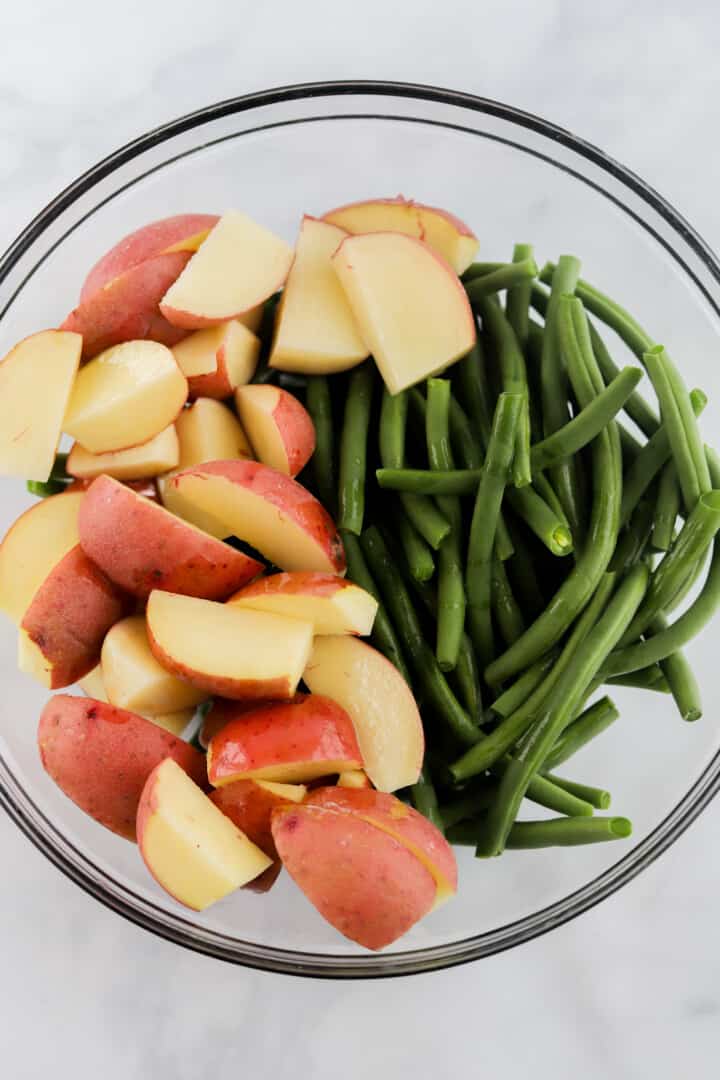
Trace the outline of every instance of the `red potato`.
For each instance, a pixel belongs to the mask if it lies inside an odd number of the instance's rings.
[[[101,658],[103,683],[108,700],[116,706],[145,715],[183,714],[184,710],[190,710],[190,716],[185,716],[184,729],[194,709],[205,697],[203,692],[170,674],[155,658],[150,648],[144,616],[132,615],[112,625],[102,644]]]
[[[249,712],[244,710],[220,730],[211,740],[208,751],[208,778],[216,788],[246,778],[269,780],[282,783],[301,783],[331,774],[362,767],[362,759],[351,720],[346,711],[329,699],[316,695],[297,694],[292,702],[268,704]],[[220,705],[227,711],[228,705]]]
[[[91,480],[100,475],[106,474],[116,479],[126,481],[136,481],[155,477],[178,466],[180,453],[178,437],[174,425],[171,424],[148,442],[129,449],[98,454],[93,454],[76,442],[69,453],[66,465],[67,472],[73,477]]]
[[[236,388],[249,382],[255,372],[260,350],[260,340],[239,320],[231,320],[225,323],[192,333],[175,347],[174,354],[179,367],[188,380],[190,398],[223,399],[230,397]]]
[[[262,303],[284,284],[293,259],[293,251],[286,243],[242,213],[231,211],[223,215],[175,283],[168,288],[160,303],[161,313],[174,325],[187,329],[198,329],[224,322],[248,312]]]
[[[63,419],[80,363],[82,339],[76,334],[53,330],[33,334],[17,344],[0,362],[0,475],[11,475],[42,482],[48,480],[54,462],[62,427]]]
[[[219,216],[204,214],[180,214],[153,222],[138,229],[126,236],[105,253],[92,268],[85,279],[80,296],[81,303],[87,300],[125,272],[156,256],[170,252],[184,251],[195,252],[217,221]]]
[[[380,232],[348,237],[340,246],[332,261],[360,330],[391,394],[395,394],[444,369],[467,353],[477,341],[475,319],[462,283],[450,265],[421,241],[401,233]]]
[[[38,743],[43,767],[68,798],[101,824],[129,840],[135,840],[137,810],[145,782],[155,766],[167,758],[172,758],[199,785],[206,786],[205,756],[193,747],[141,717],[96,700],[61,694],[52,697],[41,714],[38,731]]]
[[[316,443],[315,427],[309,413],[294,396],[282,388],[266,384],[240,386],[235,392],[235,403],[241,423],[252,444],[255,456],[258,460],[293,478],[304,468],[314,452]]]
[[[297,571],[266,576],[251,583],[230,598],[229,603],[245,607],[306,619],[312,622],[315,635],[338,634],[351,634],[365,636],[370,635],[378,606],[377,600],[363,589],[338,575]]]
[[[90,672],[97,664],[105,635],[127,610],[127,599],[102,571],[91,561],[77,544],[55,566],[34,595],[20,625],[18,654],[20,670],[35,677],[49,689],[58,689],[70,685]]]
[[[260,894],[269,891],[280,873],[281,868],[271,829],[271,814],[274,809],[290,804],[302,802],[308,791],[303,785],[280,784],[263,781],[241,780],[214,791],[209,796],[212,802],[255,844],[274,862],[271,867],[245,887]]]
[[[192,707],[171,712],[155,713],[137,713],[174,735],[181,736],[192,720],[196,710]],[[77,683],[87,696],[101,702],[110,703],[106,689],[101,662]]]
[[[165,345],[149,341],[130,341],[106,350],[83,367],[75,380],[63,421],[63,430],[94,455],[137,447],[156,437],[175,421],[187,400],[187,381],[180,371],[170,350]]]
[[[342,788],[357,789],[372,789],[372,785],[366,773],[362,770],[351,770],[339,774],[337,781],[337,786]]]
[[[144,499],[127,486],[107,476],[102,476],[93,481],[83,500],[79,516],[80,543],[88,556],[115,582],[134,596],[145,598],[156,588],[194,596],[216,599],[225,597],[262,571],[262,564],[183,521],[152,501]]]
[[[147,778],[137,810],[137,838],[143,860],[156,881],[177,901],[194,910],[203,910],[237,889],[250,883],[272,868],[270,859],[221,812],[174,760],[166,759],[155,768]]]
[[[210,514],[212,518],[225,524],[227,533],[247,542],[282,569],[345,573],[345,555],[341,538],[330,516],[318,501],[300,484],[263,464],[251,461],[218,461],[182,470],[169,483],[195,509]]]
[[[381,653],[355,636],[328,636],[315,637],[311,657],[302,677],[311,692],[326,695],[343,707],[352,719],[364,761],[364,770],[379,791],[392,791],[417,783],[424,755],[424,735],[420,714],[411,691],[401,674]]]
[[[435,907],[439,905],[457,893],[457,865],[453,851],[441,832],[421,814],[392,795],[369,789],[355,789],[339,786],[316,789],[307,797],[306,804],[355,815],[389,834],[409,849],[423,864],[435,880],[437,892]]]
[[[84,300],[67,317],[59,329],[77,332],[83,336],[83,358],[88,359],[115,345],[134,340],[153,340],[168,346],[176,345],[185,335],[184,331],[170,324],[161,314],[158,307],[160,299],[186,266],[191,256],[190,252],[174,252],[155,256],[133,267]]]
[[[14,522],[0,544],[0,609],[19,625],[34,596],[53,569],[79,541],[78,515],[84,496],[83,491],[59,494],[35,503]]]
[[[272,816],[272,831],[278,852],[287,871],[321,915],[345,937],[371,950],[382,949],[400,937],[431,910],[435,901],[436,886],[432,876],[419,859],[394,837],[354,815],[313,806],[301,805],[275,810]]]
[[[329,373],[346,370],[362,362],[369,355],[332,265],[331,257],[348,234],[334,225],[305,216],[302,221],[293,264],[283,291],[275,322],[275,330],[269,364],[276,369],[314,374]]]
[[[123,480],[122,483],[139,495],[154,502],[159,502],[158,492],[155,483],[151,480]],[[86,492],[95,478],[88,478],[86,479],[75,479],[65,488],[65,493],[82,492]]]
[[[354,203],[339,207],[326,213],[322,219],[352,233],[399,232],[415,237],[443,256],[458,274],[462,274],[473,260],[479,246],[477,238],[466,224],[454,215],[444,210],[414,202],[400,195],[394,198],[377,199]]]
[[[236,701],[224,701],[220,698],[216,698],[210,711],[205,715],[198,733],[198,742],[207,751],[211,740],[226,724],[235,719],[245,711],[253,711],[263,705],[273,702],[264,700]]]
[[[150,646],[156,658],[167,670],[210,694],[241,700],[289,699],[293,697],[312,645],[312,624],[262,612],[240,610],[231,606],[155,590],[150,596],[147,608],[147,623]]]

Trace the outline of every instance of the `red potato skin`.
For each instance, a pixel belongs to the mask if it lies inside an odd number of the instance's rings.
[[[250,780],[242,780],[212,792],[209,797],[222,812],[266,854],[274,860],[273,864],[257,878],[244,887],[256,893],[267,893],[279,875],[281,868],[271,829],[271,814],[274,809],[288,805],[284,800]]]
[[[160,502],[156,485],[153,480],[125,480],[118,482],[122,483],[138,494],[157,503]],[[73,480],[64,491],[69,492],[83,490],[87,490],[93,482],[94,478],[78,479]]]
[[[330,219],[333,215],[346,210],[356,209],[361,206],[378,204],[403,206],[418,211],[418,226],[420,239],[424,239],[424,229],[421,221],[420,212],[427,211],[438,214],[452,223],[460,235],[476,238],[469,226],[452,213],[437,207],[433,207],[426,204],[419,203],[400,194],[394,197],[383,198],[371,200],[363,200],[343,205],[326,212],[320,220]]]
[[[272,832],[282,862],[292,878],[324,918],[346,937],[371,950],[380,950],[404,934],[434,906],[436,887],[433,877],[416,856],[391,836],[354,815],[303,804],[273,811]]]
[[[342,540],[332,519],[322,505],[298,482],[271,468],[258,462],[245,460],[211,462],[190,467],[177,473],[169,483],[182,492],[182,477],[189,475],[202,479],[208,477],[219,477],[240,485],[274,505],[281,512],[288,515],[330,552],[330,556],[337,573],[342,575],[347,567]]]
[[[203,790],[207,790],[204,755],[187,743],[140,716],[93,699],[62,694],[52,697],[41,714],[38,731],[38,743],[43,766],[67,797],[98,822],[117,834],[133,842],[136,838],[136,820],[139,801],[148,776],[159,763],[171,756]]]
[[[254,679],[240,679],[212,674],[207,675],[194,671],[190,671],[168,654],[154,636],[152,629],[148,624],[148,640],[154,656],[166,670],[194,686],[205,691],[210,695],[215,695],[243,703],[252,702],[255,706],[258,702],[287,700],[290,696],[288,680],[284,678],[258,680]]]
[[[352,722],[345,710],[328,698],[318,695],[297,694],[291,702],[269,704],[251,711],[243,710],[240,715],[231,720],[211,739],[208,752],[208,776],[211,784],[216,785],[243,778],[257,770],[288,763],[348,760],[348,768],[362,767],[362,760]]]
[[[215,538],[197,531],[153,501],[141,498],[127,486],[103,474],[92,482],[81,504],[78,521],[80,541],[84,551],[117,584],[136,597],[145,598],[155,589],[215,600],[223,599],[261,572],[263,565]]]
[[[213,227],[218,221],[217,215],[201,214],[181,214],[156,221],[142,227],[122,239],[100,258],[87,275],[80,294],[80,301],[84,302],[117,277],[143,262],[165,252],[167,248],[172,247],[187,239]]]
[[[56,565],[36,593],[20,625],[52,664],[51,689],[58,689],[72,684],[89,673],[99,662],[103,640],[110,628],[129,611],[128,599],[89,558],[77,544]]]
[[[290,392],[278,387],[278,401],[272,416],[284,443],[290,476],[294,477],[303,469],[314,453],[316,445],[316,434],[314,424],[309,414],[302,404]],[[292,439],[288,442],[288,436],[292,432]]]
[[[184,338],[186,332],[170,324],[159,312],[159,300],[180,274],[191,257],[192,252],[173,252],[155,256],[131,268],[84,301],[67,316],[59,329],[75,331],[83,335],[83,358],[88,359],[110,347],[130,340],[149,339],[171,347]]]
[[[285,595],[307,595],[313,597],[331,597],[344,588],[353,587],[353,582],[334,574],[309,571],[277,573],[260,578],[244,587],[231,597],[229,603],[240,598]]]
[[[264,705],[273,704],[268,700],[254,700],[248,701],[228,700],[220,698],[216,698],[211,709],[204,718],[203,723],[198,735],[198,742],[207,750],[211,740],[226,724],[247,712],[254,711]]]
[[[216,354],[216,371],[200,375],[188,376],[189,398],[194,400],[200,397],[207,397],[219,400],[225,400],[233,394],[235,387],[231,380],[227,367],[226,358],[227,352],[225,344],[222,344]]]
[[[358,789],[334,787],[324,787],[313,791],[305,801],[305,805],[312,805],[342,813],[356,814],[380,828],[386,829],[421,850],[456,892],[458,878],[456,858],[451,848],[440,831],[423,815],[394,796],[368,788]]]

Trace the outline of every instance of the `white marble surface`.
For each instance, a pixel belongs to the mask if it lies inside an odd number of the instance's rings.
[[[720,1034],[720,959],[716,915],[720,899],[719,806],[715,804],[672,850],[625,890],[582,919],[514,952],[454,971],[395,982],[351,984],[309,983],[230,968],[156,940],[98,906],[59,874],[0,816],[0,1075],[9,1080],[33,1080],[48,1073],[70,1078],[197,1080],[236,1069],[267,1077],[286,1067],[316,1080],[330,1076],[420,1078],[458,1074],[521,1078],[530,1067],[537,1078],[581,1075],[587,1079],[716,1077]],[[679,207],[715,247],[720,243],[717,60],[720,28],[714,3],[607,2],[599,7],[547,0],[537,3],[417,0],[394,14],[386,0],[364,0],[353,17],[337,1],[257,6],[235,0],[99,3],[38,0],[5,8],[0,23],[0,246],[55,193],[94,161],[139,132],[205,103],[265,86],[323,78],[395,78],[445,85],[492,96],[545,115],[595,142],[640,173]]]

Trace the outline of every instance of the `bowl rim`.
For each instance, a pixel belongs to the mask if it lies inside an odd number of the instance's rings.
[[[138,926],[194,951],[250,968],[307,977],[340,979],[393,977],[437,970],[473,961],[529,941],[581,915],[627,883],[676,841],[720,790],[720,749],[690,788],[663,820],[624,857],[574,892],[536,912],[491,931],[452,943],[394,953],[359,956],[341,953],[324,955],[257,945],[201,928],[136,894],[101,870],[63,835],[18,784],[0,753],[0,805],[30,840],[54,865],[90,895]],[[720,286],[720,264],[709,245],[672,205],[640,177],[589,142],[536,115],[489,98],[429,85],[379,80],[340,80],[293,84],[232,97],[190,112],[148,131],[109,154],[67,186],[24,227],[0,258],[0,284],[40,236],[65,210],[117,168],[166,141],[210,121],[276,104],[335,96],[382,96],[459,106],[484,115],[502,119],[546,137],[579,155],[627,187],[679,234],[716,283]],[[678,254],[657,233],[653,234],[675,257],[720,318],[720,304]],[[24,278],[8,303],[25,285]],[[615,202],[615,197],[603,189],[603,194]]]

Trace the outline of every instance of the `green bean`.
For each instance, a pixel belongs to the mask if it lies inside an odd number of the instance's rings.
[[[464,359],[458,362],[456,366],[458,382],[463,404],[480,442],[483,452],[487,449],[492,423],[493,405],[490,399],[490,392],[484,368],[486,364],[481,341],[479,338],[476,343]]]
[[[580,798],[556,784],[548,778],[537,773],[531,780],[525,793],[525,798],[558,813],[572,817],[593,816],[593,805]],[[512,760],[509,756],[492,767],[491,772],[497,776],[502,776]]]
[[[660,421],[651,407],[639,391],[634,390],[625,403],[624,410],[642,432],[648,437],[654,434],[660,426]],[[593,324],[588,319],[588,325],[592,346],[598,366],[602,374],[604,382],[608,384],[618,376],[620,370],[611,357],[602,338]]]
[[[475,853],[486,856],[498,854],[502,851],[528,785],[571,720],[589,685],[630,622],[642,599],[647,584],[648,572],[644,564],[637,564],[621,583],[601,616],[557,682],[542,711],[528,731],[503,775],[497,799],[491,808]]]
[[[436,826],[440,831],[444,833],[444,821],[439,809],[437,795],[428,769],[423,767],[418,782],[411,787],[411,797],[414,808]]]
[[[618,422],[617,426],[620,435],[623,460],[623,469],[629,468],[639,454],[642,448],[641,444],[623,425]]]
[[[512,644],[525,630],[525,621],[521,610],[513,594],[512,589],[505,570],[505,565],[501,560],[494,558],[491,565],[491,603],[492,611],[503,639],[506,645]]]
[[[570,527],[559,499],[552,485],[544,473],[538,472],[533,479],[533,487],[535,491],[545,502],[567,529],[568,534],[570,534]]]
[[[508,835],[506,845],[507,849],[535,849],[551,847],[579,846],[628,838],[632,832],[632,823],[625,817],[562,818],[545,820],[515,822]],[[470,846],[476,845],[480,823],[462,822],[447,829],[446,837],[451,844]]]
[[[543,609],[545,602],[538,582],[536,556],[518,527],[514,527],[510,533],[515,552],[514,556],[508,561],[508,572],[515,592],[520,598],[524,610],[529,617],[535,617]]]
[[[464,626],[466,605],[460,544],[462,514],[457,497],[445,496],[438,500],[441,511],[451,524],[451,532],[439,549],[438,578],[436,657],[442,671],[451,671],[457,663]],[[426,439],[430,468],[437,471],[452,470],[454,464],[449,439],[449,411],[451,396],[450,382],[443,379],[430,378],[427,383]]]
[[[460,405],[455,398],[451,396],[449,411],[449,424],[451,441],[456,454],[464,468],[474,469],[482,467],[483,455],[480,446],[473,434],[469,419]]]
[[[621,489],[621,458],[618,433],[612,423],[598,435],[592,444],[593,484],[594,497],[587,541],[574,566],[546,609],[516,642],[489,666],[485,674],[487,681],[492,684],[504,682],[515,673],[535,661],[559,639],[592,595],[606,569],[615,548],[618,532]]]
[[[330,513],[334,514],[337,489],[335,474],[334,436],[332,406],[327,376],[320,375],[307,378],[305,402],[314,424],[316,436],[316,446],[312,459],[312,467],[318,494],[322,503]]]
[[[481,664],[489,662],[494,654],[494,645],[491,612],[491,562],[499,513],[513,455],[522,395],[502,393],[498,399],[489,446],[477,492],[470,529],[466,575],[467,609],[470,636]]]
[[[610,569],[614,571],[622,571],[635,563],[644,555],[652,530],[655,513],[654,485],[641,499],[637,505],[628,524],[619,536],[617,545],[610,564]]]
[[[435,564],[431,550],[424,540],[415,529],[403,510],[402,506],[398,506],[393,515],[396,528],[397,539],[402,549],[411,575],[417,580],[423,582],[428,581],[433,575],[435,571]]]
[[[570,554],[573,550],[573,537],[564,518],[558,516],[532,486],[523,489],[513,488],[507,490],[507,499],[510,505],[553,555],[562,556]]]
[[[575,293],[582,302],[585,308],[616,332],[641,361],[647,349],[652,348],[653,341],[631,315],[614,301],[585,281],[580,278],[575,285]],[[543,268],[539,276],[541,282],[554,285],[556,275],[559,267],[549,262]]]
[[[667,551],[671,545],[674,536],[675,526],[680,510],[681,495],[674,463],[670,461],[663,467],[660,477],[652,536],[652,545],[656,550]]]
[[[475,722],[479,722],[482,710],[482,702],[479,671],[472,644],[467,633],[463,633],[461,640],[457,663],[451,674],[453,687],[459,695],[468,714]]]
[[[609,685],[650,690],[661,693],[670,693],[670,688],[658,664],[650,667],[618,676],[609,677],[604,681]]]
[[[379,604],[374,622],[371,637],[377,647],[401,673],[410,686],[411,681],[399,641],[382,601],[379,590],[368,568],[358,538],[352,534],[347,532],[342,535],[348,567],[348,578],[373,596]]]
[[[508,289],[506,300],[506,317],[522,350],[526,350],[529,333],[529,310],[532,281],[526,280]],[[513,257],[513,263],[517,264],[533,258],[533,248],[531,244],[519,243],[514,246]]]
[[[365,503],[365,482],[368,432],[374,380],[374,368],[367,362],[352,372],[348,386],[340,445],[339,486],[339,527],[356,535],[362,531]]]
[[[404,467],[407,422],[408,396],[406,390],[393,396],[384,388],[381,407],[379,430],[379,444],[381,463],[386,468],[398,469]],[[437,550],[450,531],[450,524],[438,511],[431,499],[425,496],[404,492],[399,497],[406,515],[416,532],[432,548]]]
[[[625,475],[623,482],[623,497],[621,511],[621,524],[626,524],[636,504],[671,456],[671,451],[668,431],[664,423],[647,442]],[[707,403],[707,398],[702,390],[694,389],[689,394],[692,409],[696,417],[701,414]]]
[[[562,778],[546,772],[544,775],[563,790],[589,803],[596,809],[606,810],[611,806],[611,796],[608,791],[586,784]]]
[[[526,702],[530,695],[543,680],[557,659],[557,651],[553,650],[540,660],[530,667],[501,694],[492,703],[490,707],[492,712],[502,717],[507,717],[511,715]]]
[[[561,256],[553,281],[547,309],[540,369],[544,436],[549,436],[568,422],[567,395],[567,374],[563,361],[558,332],[558,308],[561,295],[573,293],[580,271],[580,261],[572,256]],[[572,458],[566,458],[552,468],[551,479],[576,539],[580,538],[582,523],[578,503],[577,480]]]
[[[700,498],[684,524],[671,548],[652,573],[646,597],[620,643],[620,647],[636,640],[647,628],[655,616],[670,606],[687,580],[688,572],[706,552],[720,526],[720,491],[712,491]]]
[[[543,679],[523,702],[510,714],[483,740],[464,754],[449,767],[455,782],[467,780],[490,767],[518,741],[544,707],[545,702],[553,691],[561,676],[573,664],[587,637],[605,609],[615,584],[615,575],[607,574],[600,582],[594,595],[573,628],[560,654]]]
[[[576,453],[590,442],[620,411],[633,389],[639,382],[643,374],[639,368],[625,367],[611,383],[567,424],[531,448],[531,464],[533,473],[552,466],[565,457]]]
[[[538,268],[534,259],[530,257],[517,262],[502,264],[481,275],[464,280],[465,290],[472,304],[486,296],[506,289],[510,289],[525,282],[531,281],[538,275]]]
[[[516,441],[512,465],[513,484],[517,487],[523,487],[531,482],[530,456],[530,423],[528,401],[529,395],[524,356],[521,347],[509,322],[495,299],[489,297],[480,301],[478,307],[484,326],[495,348],[501,369],[503,391],[522,395],[521,411],[516,430]]]
[[[405,585],[377,528],[372,526],[362,534],[361,543],[372,573],[379,584],[380,590],[411,663],[416,677],[426,696],[455,737],[465,745],[471,745],[481,737],[481,733],[465,712],[455,697],[438,665],[433,652],[425,640],[420,623]]]
[[[64,492],[68,484],[59,481],[51,480],[44,482],[30,480],[26,482],[26,489],[28,493],[39,498],[45,498]]]
[[[660,403],[661,413],[687,512],[691,511],[700,496],[710,490],[711,485],[709,471],[690,398],[678,371],[663,346],[657,345],[644,354],[644,362]]]
[[[485,785],[477,791],[471,791],[448,803],[444,804],[439,808],[445,829],[449,829],[461,821],[474,817],[480,812],[487,809],[498,791],[496,785]]]
[[[698,683],[686,658],[681,651],[677,650],[660,661],[660,668],[668,684],[679,712],[683,720],[690,722],[700,719],[703,713],[701,697]],[[654,619],[649,628],[651,633],[660,633],[666,630],[667,622],[663,615],[659,615]]]
[[[556,741],[552,749],[542,765],[544,769],[552,769],[566,761],[589,742],[608,728],[619,717],[619,712],[615,704],[609,697],[605,696],[588,707],[573,721],[565,729]]]

